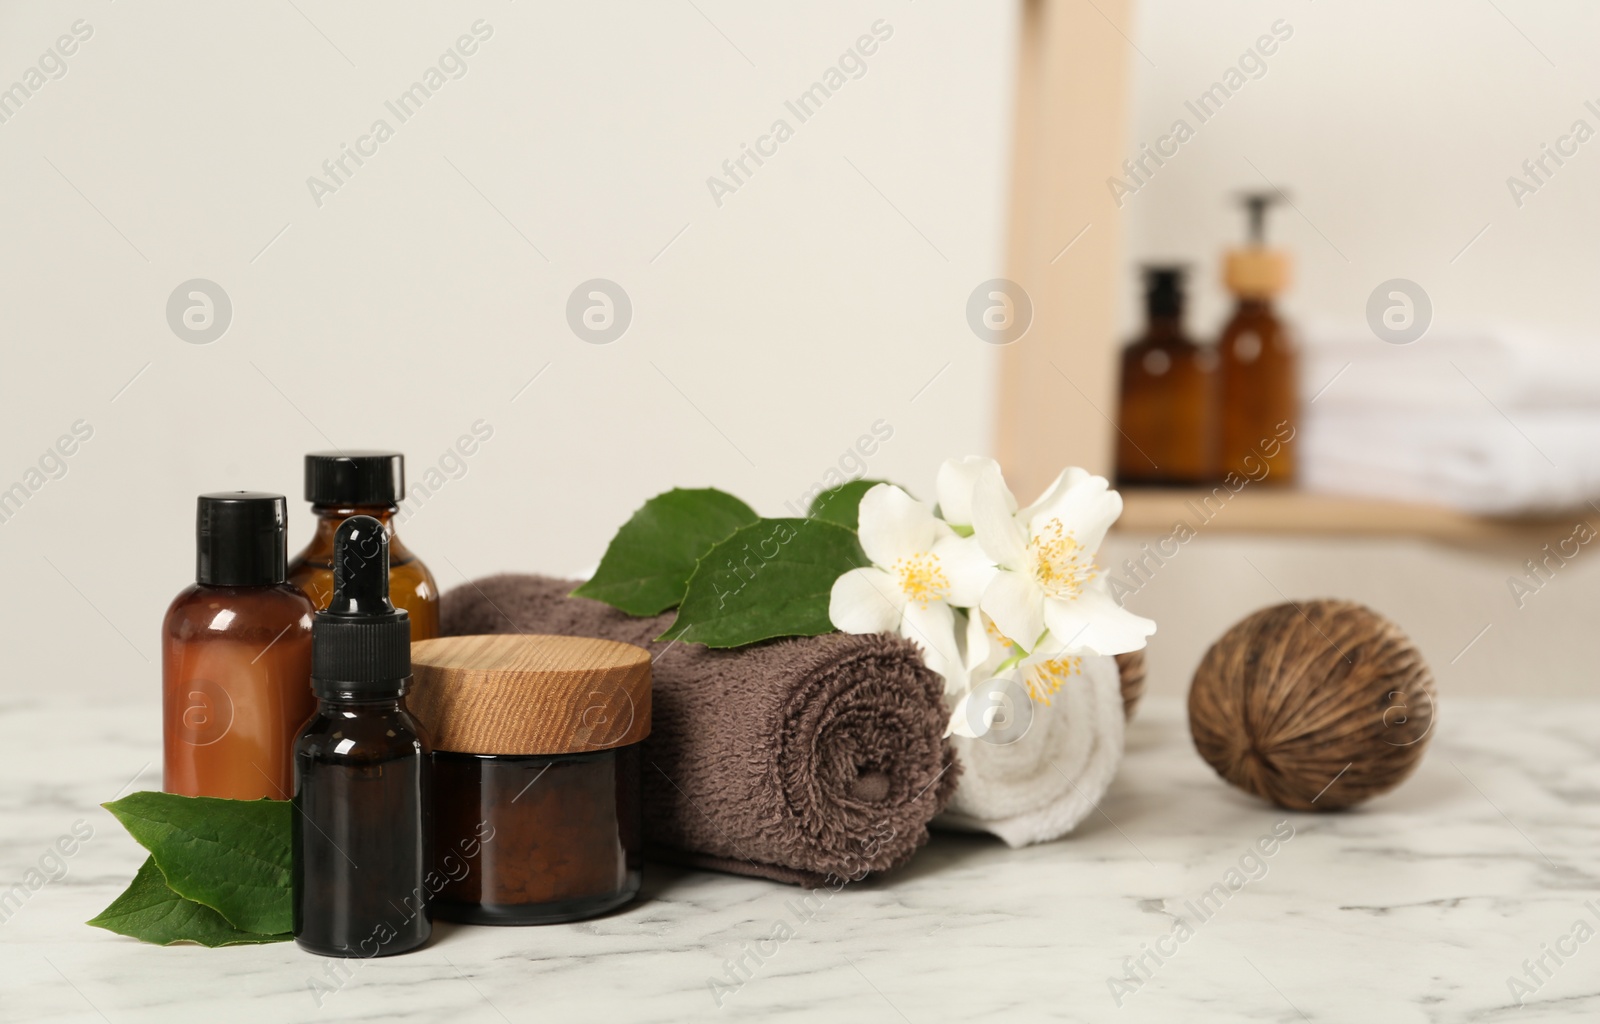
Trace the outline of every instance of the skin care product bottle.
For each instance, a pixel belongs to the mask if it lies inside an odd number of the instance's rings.
[[[241,799],[288,799],[291,792],[291,750],[298,731],[315,704],[310,691],[312,605],[285,577],[287,503],[283,495],[238,491],[203,495],[198,498],[196,582],[178,594],[165,615],[162,637],[164,729],[164,790],[175,794]]]
[[[1206,482],[1215,476],[1216,445],[1215,441],[1217,357],[1213,349],[1196,344],[1184,331],[1185,271],[1183,266],[1148,266],[1144,269],[1147,322],[1143,334],[1125,348],[1122,358],[1117,473],[1120,482],[1130,484],[1190,486]]]
[[[1275,193],[1257,193],[1243,197],[1249,214],[1250,236],[1248,245],[1231,251],[1225,257],[1224,282],[1237,299],[1233,315],[1224,328],[1218,345],[1220,358],[1220,470],[1270,486],[1292,485],[1295,472],[1294,452],[1287,440],[1293,437],[1298,423],[1297,358],[1292,335],[1273,307],[1273,299],[1287,287],[1290,270],[1289,255],[1265,245],[1265,216],[1268,207],[1280,197]]]
[[[311,679],[317,706],[295,744],[292,831],[293,936],[303,949],[330,957],[391,956],[423,946],[432,932],[426,885],[429,856],[431,778],[427,738],[405,705],[411,674],[409,616],[389,601],[389,537],[383,522],[360,514],[341,523],[334,538],[334,592],[327,608],[315,614]]]
[[[305,496],[317,518],[315,533],[307,547],[289,565],[289,580],[302,588],[318,609],[327,607],[333,593],[333,551],[335,532],[345,520],[356,514],[377,518],[388,532],[391,563],[389,586],[391,602],[409,614],[413,641],[433,638],[439,634],[438,588],[429,570],[396,534],[394,521],[405,489],[404,456],[399,452],[357,450],[342,452],[314,452],[305,456]]]

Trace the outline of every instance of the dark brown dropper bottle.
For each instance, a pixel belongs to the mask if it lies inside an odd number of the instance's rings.
[[[1216,352],[1196,344],[1184,329],[1185,267],[1176,264],[1144,267],[1147,323],[1143,334],[1123,350],[1122,359],[1117,477],[1122,484],[1194,486],[1211,480],[1215,470]]]
[[[321,955],[371,957],[403,953],[424,945],[432,931],[424,877],[428,860],[429,744],[403,701],[411,680],[408,613],[394,608],[389,598],[388,536],[381,521],[359,514],[343,521],[334,539],[334,592],[328,608],[317,613],[313,624],[312,688],[318,705],[295,745],[293,833],[293,933],[300,947]]]

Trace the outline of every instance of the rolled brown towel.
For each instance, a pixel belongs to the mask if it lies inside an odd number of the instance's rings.
[[[928,840],[928,824],[951,799],[959,768],[942,736],[948,715],[941,682],[909,642],[894,636],[833,634],[768,642],[730,651],[712,650],[698,644],[654,642],[673,617],[635,618],[597,601],[567,596],[578,582],[509,573],[465,584],[442,596],[441,619],[445,636],[516,632],[600,637],[647,647],[653,655],[653,730],[644,744],[644,826],[647,850],[654,857],[694,866],[810,886],[897,867]]]

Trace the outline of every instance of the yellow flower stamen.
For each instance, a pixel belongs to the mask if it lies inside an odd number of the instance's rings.
[[[1072,532],[1066,530],[1060,519],[1051,519],[1045,526],[1028,544],[1032,576],[1049,598],[1072,600],[1079,596],[1086,585],[1093,580],[1099,570],[1093,559],[1093,552],[1087,551],[1078,541]]]
[[[925,609],[931,601],[946,599],[951,586],[942,569],[939,558],[929,551],[897,560],[892,569],[898,578],[900,587],[909,601],[915,602]]]
[[[1078,656],[1064,656],[1029,666],[1025,676],[1025,685],[1032,700],[1049,705],[1051,695],[1055,694],[1072,677],[1082,673],[1082,659]]]

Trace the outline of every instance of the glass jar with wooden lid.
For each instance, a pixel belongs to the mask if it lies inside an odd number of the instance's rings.
[[[434,739],[433,914],[440,919],[482,924],[539,924],[575,920],[604,913],[628,903],[640,889],[642,864],[640,745],[649,732],[651,719],[650,656],[643,648],[601,639],[521,635],[442,637],[414,644],[411,709]]]

